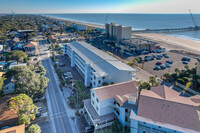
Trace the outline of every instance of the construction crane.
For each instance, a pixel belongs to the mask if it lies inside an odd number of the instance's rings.
[[[105,24],[106,24],[109,14],[108,13],[105,20]]]
[[[198,30],[199,28],[197,24],[194,19],[193,15],[190,9],[189,10],[190,14],[192,18],[195,28],[196,29]]]

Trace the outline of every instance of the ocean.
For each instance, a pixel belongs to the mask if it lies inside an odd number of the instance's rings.
[[[122,25],[131,26],[133,30],[146,29],[156,29],[175,28],[182,28],[194,26],[194,24],[192,20],[192,18],[189,13],[187,14],[45,14],[43,15],[54,17],[70,20],[78,21],[83,22],[96,24],[100,25],[104,25],[106,23],[115,22]],[[189,39],[197,41],[200,41],[200,31],[192,31],[188,32],[182,32],[168,33],[164,33],[173,36]],[[196,23],[200,26],[200,14],[193,14]]]

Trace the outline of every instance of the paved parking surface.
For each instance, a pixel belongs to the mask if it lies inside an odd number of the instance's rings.
[[[86,128],[88,125],[87,121],[85,120],[84,116],[79,116],[81,117],[77,117],[77,119],[76,123],[79,130],[79,133],[84,133],[85,126]]]
[[[65,66],[61,67],[60,68],[65,72],[71,72],[73,76],[73,79],[76,80],[81,80],[84,84],[84,79],[83,78],[80,74],[76,69],[71,67],[69,58],[66,56],[60,56],[58,57],[59,61],[60,64],[60,62],[65,64]]]
[[[167,58],[163,57],[162,58],[161,60],[157,60],[156,58],[152,61],[145,62],[144,66],[145,70],[146,71],[154,75],[159,77],[164,76],[162,75],[168,72],[172,73],[176,72],[174,70],[175,68],[179,68],[179,70],[182,70],[186,68],[184,68],[185,64],[183,64],[181,60],[184,56],[182,55],[170,52],[163,52],[169,55],[171,57]],[[167,68],[163,70],[154,70],[156,62],[162,62],[160,63],[165,64],[166,60],[171,60],[173,61],[173,65],[172,63],[171,68]],[[189,68],[194,68],[195,66],[196,61],[197,63],[196,59],[191,58],[191,61],[187,64],[191,67]],[[149,56],[155,54],[153,55],[158,54],[164,54],[162,53],[153,53],[146,55],[141,55],[136,57],[142,57],[144,59],[145,56]],[[130,57],[126,59],[128,61],[132,61],[134,57]]]

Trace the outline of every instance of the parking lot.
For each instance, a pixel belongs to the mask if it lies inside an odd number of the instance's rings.
[[[59,63],[66,64],[64,65],[61,67],[60,67],[64,73],[69,72],[71,72],[73,77],[72,79],[75,80],[81,80],[84,84],[84,79],[83,78],[80,74],[76,69],[71,67],[71,64],[69,58],[66,56],[59,56],[58,59],[59,59]]]
[[[169,55],[169,58],[162,57],[161,60],[157,60],[155,57],[154,60],[150,61],[146,61],[144,64],[144,69],[148,72],[156,76],[160,77],[164,75],[165,73],[170,72],[168,73],[172,73],[176,72],[174,70],[175,68],[179,68],[179,70],[185,70],[184,66],[187,64],[183,64],[181,59],[185,56],[183,55],[182,55],[170,52],[165,52],[161,53],[149,53],[151,54],[136,56],[138,57],[142,57],[143,60],[145,56],[149,56],[154,55],[167,53],[165,54]],[[174,62],[172,63],[170,68],[160,69],[162,70],[156,70],[155,67],[157,62],[162,62],[160,63],[165,64],[167,60],[171,60]],[[188,64],[190,68],[194,68],[195,66],[196,61],[197,63],[196,59],[191,58],[190,62]],[[126,60],[130,62],[131,61],[136,57],[132,57],[134,56],[127,58]],[[139,64],[142,66],[142,65],[140,62]]]

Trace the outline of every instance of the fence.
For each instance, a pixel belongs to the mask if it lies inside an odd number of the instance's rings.
[[[183,85],[177,82],[175,82],[175,85],[181,88],[185,91],[187,91],[191,93],[196,95],[200,95],[200,93],[195,91],[196,90],[194,90]]]

